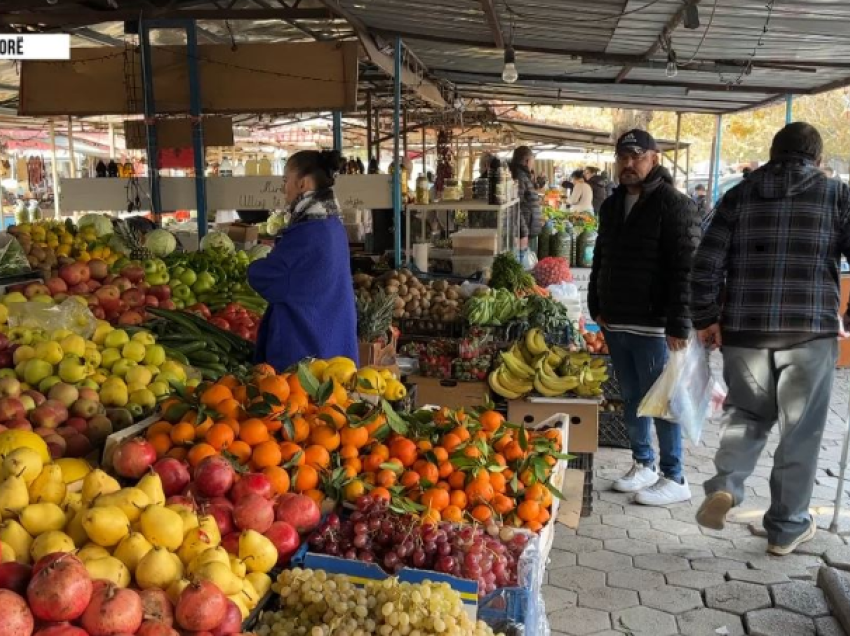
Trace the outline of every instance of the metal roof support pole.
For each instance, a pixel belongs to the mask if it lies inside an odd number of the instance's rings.
[[[367,146],[367,155],[366,159],[367,167],[373,156],[373,128],[372,105],[372,93],[367,91],[366,104],[366,129],[367,138],[366,142]]]
[[[685,182],[686,192],[690,194],[690,186],[689,188],[690,180],[690,146],[687,146],[685,150],[686,161],[685,170]]]
[[[51,175],[53,184],[54,204],[54,218],[59,221],[60,215],[59,192],[59,184],[57,160],[56,149],[55,123],[53,119],[49,119],[49,137],[51,156]],[[18,180],[22,180],[22,176],[18,176]]]
[[[187,47],[190,95],[190,116],[192,124],[192,136],[194,160],[197,222],[199,238],[203,238],[206,234],[208,225],[206,191],[205,158],[201,112],[201,106],[200,85],[197,52],[197,30],[195,21],[191,20],[186,23]]]
[[[70,114],[68,117],[68,131],[67,135],[68,139],[68,147],[70,166],[70,170],[69,174],[71,178],[77,178],[77,169],[74,145],[73,120]]]
[[[375,108],[375,125],[374,129],[375,139],[375,154],[374,156],[379,166],[380,166],[381,156],[381,134],[380,122],[381,124],[380,108]]]
[[[160,184],[158,166],[158,153],[157,132],[155,122],[156,117],[152,59],[149,26],[147,22],[139,19],[139,32],[141,44],[142,58],[141,71],[144,95],[144,117],[146,132],[148,173],[152,213],[154,222],[158,227],[161,223],[161,207]]]
[[[786,96],[786,108],[785,121],[786,125],[791,123],[793,120],[793,95],[789,93]]]
[[[722,150],[722,135],[723,129],[722,124],[723,115],[717,115],[716,121],[715,144],[712,153],[712,162],[711,189],[712,203],[716,203],[719,197],[720,166]]]
[[[333,149],[338,152],[342,153],[343,147],[342,124],[342,115],[341,111],[333,111]]]
[[[114,125],[111,121],[108,125],[109,152],[110,159],[114,159],[116,154],[115,135],[115,130]]]
[[[426,133],[426,129],[423,125],[422,132],[422,164],[423,174],[427,174],[427,146]]]
[[[402,111],[402,126],[403,134],[402,141],[403,155],[405,159],[407,159],[408,153],[408,110],[406,104]]]
[[[677,112],[676,117],[676,131],[674,153],[674,161],[673,172],[674,188],[676,184],[679,170],[679,160],[680,142],[681,130],[682,116],[681,112]]]
[[[401,234],[402,222],[402,191],[401,187],[402,163],[400,159],[401,113],[401,90],[402,48],[401,38],[396,35],[394,43],[394,75],[393,79],[394,89],[393,130],[393,159],[394,169],[392,175],[392,194],[394,217],[394,260],[396,268],[400,268],[402,264],[402,238]]]

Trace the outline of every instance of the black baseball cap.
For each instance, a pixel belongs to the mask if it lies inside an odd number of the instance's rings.
[[[616,146],[616,154],[623,153],[643,154],[648,151],[657,151],[658,149],[655,139],[648,132],[638,129],[632,129],[621,136],[618,140]]]

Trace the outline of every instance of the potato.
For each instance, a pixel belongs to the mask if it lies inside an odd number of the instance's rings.
[[[449,289],[446,293],[446,297],[449,299],[453,300],[457,300],[459,298],[459,294],[456,290],[452,289]]]
[[[393,312],[393,318],[394,318],[398,319],[403,317],[405,312],[404,313],[403,305],[401,308],[397,307]]]
[[[409,293],[408,291],[409,296],[413,297],[414,298],[420,298],[421,294],[421,292],[416,288],[409,288]]]
[[[385,289],[386,292],[392,294],[398,294],[400,287],[394,284],[390,284],[392,285],[388,285]]]
[[[421,299],[420,300],[420,307],[424,310],[429,310],[431,306],[431,304],[429,300],[425,298]]]
[[[399,296],[400,294],[403,298],[404,297],[408,295],[409,289],[407,285],[403,284],[399,284],[398,290]]]
[[[409,277],[402,273],[400,273],[397,278],[400,284],[407,284],[409,280]]]
[[[410,301],[406,303],[405,307],[406,311],[411,312],[419,308],[419,304],[417,300],[410,300]]]

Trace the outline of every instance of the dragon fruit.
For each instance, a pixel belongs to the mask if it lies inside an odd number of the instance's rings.
[[[561,257],[547,257],[540,260],[535,267],[533,271],[533,275],[538,285],[544,288],[549,286],[572,281],[572,277],[569,266],[568,259]]]

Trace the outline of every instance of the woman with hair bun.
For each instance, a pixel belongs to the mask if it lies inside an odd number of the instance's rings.
[[[300,151],[287,160],[284,176],[285,199],[290,211],[290,224],[276,236],[275,246],[268,256],[251,264],[248,271],[249,283],[269,304],[262,321],[256,347],[256,363],[270,363],[279,373],[307,357],[327,359],[341,355],[358,361],[358,348],[355,301],[351,276],[348,242],[333,189],[336,175],[342,167],[342,158],[337,151]]]

